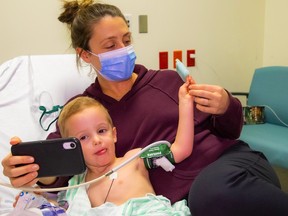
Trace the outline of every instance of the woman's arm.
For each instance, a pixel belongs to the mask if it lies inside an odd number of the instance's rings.
[[[215,135],[230,139],[237,139],[240,135],[242,128],[243,124],[243,120],[242,107],[240,101],[236,98],[235,98],[227,91],[222,87],[214,85],[202,84],[189,85],[189,93],[194,96],[194,99],[197,109],[205,113],[211,114],[211,130]]]

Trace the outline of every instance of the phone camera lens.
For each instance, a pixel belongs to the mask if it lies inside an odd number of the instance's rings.
[[[67,150],[75,149],[77,147],[76,143],[69,141],[68,142],[64,142],[63,144],[63,148]]]

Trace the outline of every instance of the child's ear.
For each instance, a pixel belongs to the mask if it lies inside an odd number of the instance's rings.
[[[113,132],[114,141],[116,144],[117,140],[117,132],[116,127],[113,127],[113,130],[112,128]]]
[[[91,62],[90,58],[91,54],[85,50],[81,48],[76,48],[76,51],[78,55],[79,55],[81,59],[87,63],[91,63]]]

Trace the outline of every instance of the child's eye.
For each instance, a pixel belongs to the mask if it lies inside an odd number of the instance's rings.
[[[108,130],[106,129],[102,129],[98,130],[98,134],[99,132],[101,134],[106,132]]]
[[[86,140],[88,136],[84,135],[86,136],[82,136],[78,139],[81,141],[82,141]]]

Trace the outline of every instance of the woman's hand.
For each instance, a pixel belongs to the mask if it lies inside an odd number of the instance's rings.
[[[207,113],[213,114],[216,115],[220,115],[225,113],[228,107],[230,102],[229,100],[229,96],[225,89],[219,86],[214,85],[202,84],[196,84],[188,86],[190,95],[194,96],[194,100],[196,104],[196,108],[201,111]]]
[[[34,162],[34,158],[30,156],[14,156],[10,153],[2,160],[3,172],[3,174],[9,178],[12,186],[17,187],[28,186],[32,186],[36,184],[36,183],[39,179],[37,178],[39,167],[38,165],[33,163]],[[14,145],[18,144],[21,142],[20,138],[16,137],[12,137],[9,144]],[[24,165],[22,166],[17,166],[19,165]]]

